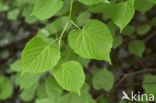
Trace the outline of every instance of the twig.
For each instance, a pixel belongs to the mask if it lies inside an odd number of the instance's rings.
[[[156,70],[152,69],[144,69],[144,70],[133,72],[125,74],[114,87],[116,88],[117,87],[129,76],[138,74],[148,72],[156,72]]]
[[[123,84],[118,85],[118,87],[122,87],[125,86],[130,87],[143,85],[151,85],[156,84],[156,82],[147,82],[143,83],[135,83]]]
[[[125,74],[114,87],[116,88],[117,87],[126,79],[128,75],[126,74]]]
[[[145,70],[135,71],[137,72],[132,72],[127,74],[128,76],[133,75],[134,75],[147,72],[156,72],[156,69],[143,69]]]
[[[155,36],[156,36],[156,31],[153,32],[143,40],[145,43],[146,43]]]

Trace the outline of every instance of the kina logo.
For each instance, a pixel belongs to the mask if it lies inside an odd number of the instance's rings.
[[[122,91],[122,95],[123,95],[121,99],[121,101],[125,100],[132,101],[142,101],[140,102],[147,101],[154,101],[154,94],[141,94],[139,91],[136,95],[133,91],[131,91],[131,95],[130,96],[124,91]]]

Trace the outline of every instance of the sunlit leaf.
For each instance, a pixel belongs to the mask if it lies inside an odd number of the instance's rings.
[[[80,90],[83,84],[84,84],[85,78],[84,72],[82,67],[78,62],[74,61],[70,61],[66,62],[62,64],[57,66],[54,70],[54,76],[59,85],[64,89],[72,92],[80,93]]]
[[[45,72],[51,69],[53,69],[53,68],[57,63],[60,58],[60,51],[58,47],[52,46],[47,43],[40,38],[38,37],[34,37],[36,38],[31,39],[26,45],[22,53],[22,60],[23,72],[40,73]]]

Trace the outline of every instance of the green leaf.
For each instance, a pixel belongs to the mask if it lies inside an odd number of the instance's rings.
[[[115,50],[117,48],[122,44],[123,40],[122,36],[118,35],[119,36],[114,36],[113,47]]]
[[[150,31],[151,27],[150,25],[145,24],[140,26],[139,27],[137,31],[137,32],[139,35],[143,35]]]
[[[151,24],[155,26],[156,26],[156,17],[153,17],[151,21]]]
[[[75,30],[71,31],[68,37],[68,40],[71,47],[76,53],[85,58],[88,59],[105,60],[111,63],[110,56],[110,52],[112,47],[112,43],[113,41],[112,36],[107,26],[103,23],[97,20],[90,20],[83,28],[80,32],[80,30]]]
[[[80,103],[79,102],[78,96],[74,93],[69,93],[65,95],[61,97],[60,97],[56,103],[78,103],[76,102]]]
[[[21,59],[19,59],[17,60],[10,65],[11,69],[11,71],[15,72],[19,72],[22,71],[22,66]]]
[[[77,18],[77,24],[78,26],[82,26],[87,23],[91,16],[92,15],[88,12],[87,11],[80,13]]]
[[[92,13],[103,13],[103,11],[107,10],[108,6],[112,3],[109,4],[105,3],[99,3],[101,4],[93,5],[89,5],[88,7],[88,11]]]
[[[47,31],[44,27],[43,29],[39,29],[37,33],[37,36],[44,37],[49,37],[50,35],[48,31],[48,29]]]
[[[94,99],[92,99],[91,95],[87,92],[85,91],[80,93],[83,95],[79,96],[77,94],[73,93],[69,93],[65,95],[58,99],[59,100],[55,103],[96,103]]]
[[[49,77],[47,78],[46,79],[45,84],[46,92],[48,96],[49,97],[54,100],[59,97],[60,97],[63,92],[63,91],[54,78],[55,77]]]
[[[135,6],[136,10],[141,11],[139,12],[145,13],[150,10],[153,6],[153,4],[148,0],[135,0]]]
[[[102,96],[98,101],[97,103],[109,103],[109,102],[106,98]]]
[[[20,12],[20,10],[18,9],[14,9],[10,11],[9,10],[7,17],[9,20],[16,20],[17,19]]]
[[[52,101],[51,98],[47,97],[46,98],[42,98],[36,99],[35,103],[56,103]]]
[[[9,96],[10,98],[13,93],[13,86],[10,80],[9,79],[9,78],[2,76],[0,76],[0,100],[5,100],[9,98]]]
[[[120,27],[120,32],[122,32],[122,31],[132,19],[134,15],[135,11],[135,9],[133,5],[131,3],[127,2],[123,2],[116,4],[114,14],[112,18],[115,24]]]
[[[62,16],[68,13],[70,9],[70,6],[71,2],[70,4],[71,0],[64,0],[64,2],[63,7],[54,15],[57,16]]]
[[[79,0],[79,2],[80,2],[87,5],[93,5],[101,3],[105,3],[103,2],[108,3],[110,2],[107,0]]]
[[[63,1],[61,0],[37,0],[37,2],[35,4],[34,11],[33,9],[33,14],[38,18],[42,20],[47,19],[48,19],[53,16],[55,15],[53,14],[56,14],[63,6]]]
[[[112,36],[115,36],[116,35],[116,31],[119,29],[117,27],[112,20],[108,22],[107,25],[111,32]]]
[[[2,4],[0,1],[0,13],[8,10],[9,8],[9,6],[5,4]]]
[[[155,4],[156,4],[156,0],[148,0],[151,2]]]
[[[60,51],[58,47],[55,47],[50,45],[44,41],[40,38],[38,37],[36,37],[34,38],[27,43],[22,53],[22,60],[23,72],[40,73],[45,72],[51,69],[56,65],[60,58]]]
[[[124,36],[128,36],[133,34],[135,30],[135,29],[132,25],[128,25],[123,29],[122,33]]]
[[[49,33],[50,34],[56,34],[63,30],[64,26],[65,26],[66,22],[68,19],[68,17],[66,16],[62,16],[56,19],[56,20],[52,22],[47,24],[45,28]],[[68,31],[71,26],[72,25],[70,25],[69,24],[67,29]]]
[[[25,8],[24,9],[22,13],[22,16],[25,17],[29,17],[31,14],[33,9],[33,5],[31,5]],[[20,1],[21,1],[22,0],[20,0]]]
[[[48,31],[44,28],[40,29],[39,29],[36,35],[36,37],[38,37],[43,38],[41,39],[48,43],[51,43],[49,42],[56,40],[53,38],[48,36],[50,36],[50,35]]]
[[[79,99],[80,103],[96,103],[96,100],[94,100],[89,92],[83,91],[81,92],[82,96],[81,94],[80,98],[79,97],[76,98],[79,98],[78,101]]]
[[[25,89],[21,92],[20,96],[21,100],[22,100],[27,102],[33,100],[33,99],[35,95],[36,85],[34,86],[30,87],[32,88]]]
[[[146,48],[144,42],[143,42],[140,40],[136,40],[132,42],[131,41],[128,47],[129,51],[134,55],[141,57],[142,57],[143,54]]]
[[[94,75],[92,83],[93,83],[93,87],[97,90],[104,89],[106,91],[108,91],[113,87],[114,83],[114,77],[112,73],[110,72],[105,68],[106,69],[103,69],[99,71]]]
[[[64,49],[63,53],[62,51],[62,56],[61,61],[64,62],[71,60],[74,60],[79,62],[83,67],[87,67],[87,66],[90,61],[89,59],[85,59],[76,54],[69,46],[66,46]]]
[[[131,3],[134,7],[135,1],[135,0],[127,0],[127,2]]]
[[[152,75],[145,75],[144,78],[143,83],[143,87],[147,94],[148,93],[153,93],[151,94],[156,93],[156,83],[155,85],[156,81],[156,76]],[[154,84],[149,84],[152,83]]]
[[[28,24],[32,24],[36,22],[37,22],[38,19],[34,16],[29,16],[25,18],[25,22]]]
[[[37,97],[39,98],[43,98],[47,97],[47,95],[45,86],[45,82],[44,82],[40,84],[37,89]]]
[[[16,7],[17,6],[22,6],[27,3],[28,3],[29,0],[15,0]]]
[[[80,93],[80,90],[83,84],[84,84],[85,78],[84,72],[82,67],[78,62],[74,61],[69,61],[67,62],[66,62],[62,64],[57,66],[54,70],[54,76],[59,85],[64,89],[69,91],[72,92]]]
[[[115,8],[114,8],[116,4],[115,3],[111,3],[107,4],[105,2],[105,8],[103,10],[103,17],[105,20],[110,19],[113,17],[115,10]],[[108,11],[109,11],[109,12],[108,13]]]
[[[35,84],[37,84],[40,78],[40,75],[38,74],[24,73],[22,76],[21,73],[20,73],[16,75],[16,85],[19,85],[21,89],[26,89],[31,87]]]

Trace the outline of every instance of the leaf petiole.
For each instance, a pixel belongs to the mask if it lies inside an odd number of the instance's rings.
[[[72,19],[71,22],[75,27],[81,31],[81,29]]]
[[[71,0],[70,9],[70,10],[69,14],[68,19],[64,28],[59,38],[59,49],[61,46],[61,40],[66,30],[71,18],[72,10],[73,4],[73,0]]]

